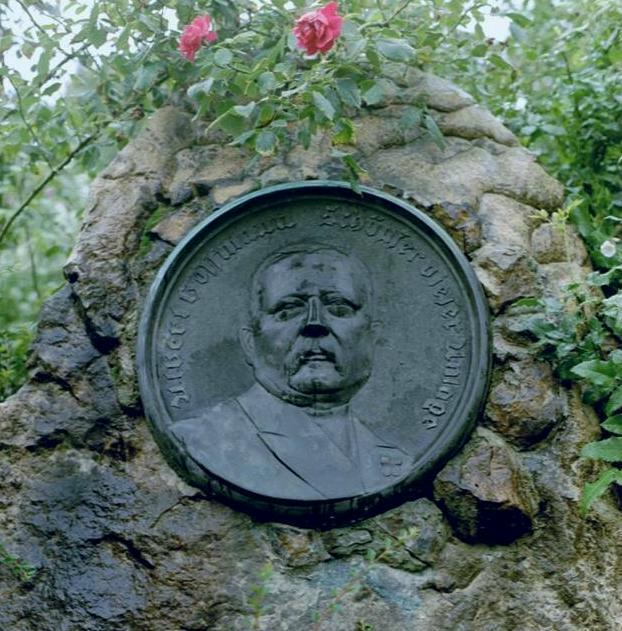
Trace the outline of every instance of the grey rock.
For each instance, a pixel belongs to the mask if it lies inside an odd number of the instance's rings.
[[[0,406],[0,543],[37,569],[32,582],[22,585],[0,563],[0,628],[21,631],[98,631],[174,629],[230,631],[253,628],[269,630],[311,629],[351,631],[358,624],[428,631],[539,630],[543,629],[613,631],[622,619],[620,540],[622,536],[620,513],[611,495],[602,496],[586,519],[577,510],[582,486],[601,472],[592,461],[579,458],[581,447],[599,436],[599,422],[575,389],[567,391],[534,358],[529,323],[536,313],[513,304],[520,296],[551,296],[586,272],[583,246],[572,236],[572,263],[565,262],[565,245],[546,225],[534,226],[535,209],[557,210],[563,200],[563,190],[493,117],[475,106],[472,97],[443,79],[399,64],[386,64],[390,96],[356,120],[358,144],[349,148],[367,170],[365,182],[413,202],[444,226],[473,261],[495,313],[493,346],[497,366],[486,414],[472,440],[445,466],[433,486],[435,500],[420,498],[353,526],[320,532],[256,521],[202,495],[179,479],[148,431],[137,395],[134,362],[135,335],[141,302],[160,263],[198,219],[256,185],[311,178],[346,177],[327,137],[315,137],[308,151],[296,146],[283,155],[249,164],[243,150],[224,146],[231,139],[173,107],[154,115],[145,132],[127,146],[95,182],[79,236],[65,271],[69,284],[45,305],[33,350],[28,383]],[[401,129],[400,118],[409,105],[426,105],[451,135],[441,150],[421,129]]]

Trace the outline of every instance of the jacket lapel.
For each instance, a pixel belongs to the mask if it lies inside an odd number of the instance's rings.
[[[276,459],[310,486],[327,498],[349,497],[361,494],[364,490],[358,463],[354,462],[335,445],[324,432],[302,408],[280,401],[258,386],[254,387],[239,398],[239,402],[258,430],[258,435]]]

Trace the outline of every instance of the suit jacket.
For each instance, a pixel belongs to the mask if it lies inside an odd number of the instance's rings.
[[[238,397],[228,400],[199,415],[173,424],[172,432],[181,442],[190,458],[210,473],[247,491],[279,499],[318,500],[354,497],[377,491],[396,482],[409,471],[412,458],[398,447],[378,437],[346,407],[334,418],[329,418],[324,422],[341,424],[332,426],[348,438],[345,448],[305,409],[282,401],[257,384]]]

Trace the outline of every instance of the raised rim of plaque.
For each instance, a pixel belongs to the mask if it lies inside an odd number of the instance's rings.
[[[275,520],[302,526],[325,528],[351,523],[371,516],[427,493],[433,476],[452,457],[468,438],[482,409],[489,383],[491,356],[490,316],[483,290],[468,260],[445,230],[420,210],[402,200],[372,188],[361,186],[355,191],[348,182],[315,180],[276,185],[253,192],[231,202],[211,214],[190,231],[173,250],[155,277],[144,302],[137,337],[137,363],[139,388],[146,416],[155,439],[167,460],[187,482],[224,503],[260,519]],[[256,493],[232,482],[198,463],[185,453],[182,443],[170,430],[174,420],[166,405],[158,379],[157,334],[163,320],[165,308],[177,281],[200,248],[224,230],[250,214],[301,203],[352,204],[357,208],[388,214],[409,225],[448,267],[463,294],[470,345],[470,365],[459,400],[450,418],[424,454],[413,461],[411,470],[392,484],[354,496],[325,499],[284,499]],[[413,409],[413,424],[422,412]],[[239,465],[244,467],[244,454],[240,454]]]

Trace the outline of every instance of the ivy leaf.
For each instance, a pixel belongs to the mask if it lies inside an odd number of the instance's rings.
[[[589,382],[597,386],[606,387],[612,387],[615,377],[615,369],[610,363],[600,360],[587,360],[573,367],[570,371],[575,375],[585,379]]]
[[[320,110],[325,117],[330,120],[333,120],[335,115],[335,110],[331,102],[322,94],[320,92],[314,91],[312,94],[314,103],[316,107]]]
[[[580,503],[580,508],[581,512],[584,516],[593,502],[601,496],[608,489],[611,484],[615,483],[622,484],[622,470],[612,468],[603,472],[599,478],[593,483],[587,483],[584,487]]]
[[[442,150],[446,147],[446,142],[442,133],[432,116],[427,113],[424,117],[424,125],[426,129],[438,147]]]
[[[622,437],[618,437],[614,437],[603,440],[590,443],[584,446],[581,452],[581,457],[610,462],[622,462]]]
[[[617,415],[609,417],[601,424],[602,428],[611,433],[622,435],[622,414]]]
[[[616,412],[622,408],[622,385],[617,387],[611,395],[605,407],[605,413],[609,416]]]
[[[407,41],[403,39],[381,38],[376,41],[376,47],[379,53],[388,59],[400,62],[407,62],[414,58],[415,54],[415,50]]]
[[[278,144],[278,140],[275,134],[270,130],[262,130],[257,136],[255,142],[255,149],[261,156],[269,156],[274,154]]]
[[[361,104],[361,95],[358,86],[354,80],[350,78],[341,78],[336,80],[336,89],[342,102],[345,105],[357,108],[360,108]]]

